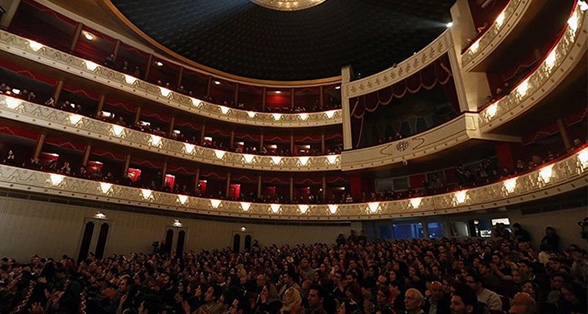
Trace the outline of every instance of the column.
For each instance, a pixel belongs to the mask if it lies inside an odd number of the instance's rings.
[[[208,82],[207,86],[206,95],[208,97],[210,97],[210,93],[212,84],[212,80],[213,81],[211,76],[208,77]]]
[[[257,197],[259,198],[261,197],[262,189],[262,179],[261,175],[258,176],[257,189]]]
[[[226,188],[225,199],[229,199],[230,193],[231,176],[231,173],[228,173],[227,175]]]
[[[347,89],[342,86],[341,91],[342,96],[341,99],[342,104],[343,134],[343,147],[345,150],[352,149],[353,144],[352,141],[351,116],[350,102],[348,94]],[[351,66],[346,66],[342,68],[342,84],[344,85],[351,81],[351,73],[352,71]]]
[[[200,139],[200,145],[202,145],[204,141],[205,133],[205,126],[203,123],[202,127]]]
[[[294,198],[294,181],[293,177],[290,177],[289,188],[289,199],[291,202]]]
[[[235,89],[234,100],[234,104],[236,108],[238,104],[238,99],[239,87],[239,83],[236,83]]]
[[[147,81],[147,79],[150,73],[150,69],[153,63],[153,55],[151,54],[150,53],[148,59],[147,63],[146,68],[144,75],[143,80]]]
[[[125,158],[125,160],[123,168],[123,175],[126,175],[128,171],[129,165],[130,167],[131,155],[129,154],[127,154]]]
[[[17,10],[19,6],[21,1],[19,0],[12,0],[7,2],[5,1],[3,2],[3,6],[6,12],[3,14],[1,19],[0,20],[0,28],[7,29],[8,29]]]
[[[325,137],[324,130],[322,135],[321,133],[321,152],[322,154],[326,154],[326,150]]]
[[[323,200],[326,200],[326,177],[323,176],[322,179],[322,194]]]
[[[261,134],[260,138],[260,142],[259,151],[261,151],[261,149],[264,145],[264,134]]]
[[[182,84],[184,69],[184,67],[180,67],[180,69],[178,77],[176,84],[176,90],[175,88],[176,92],[178,89]]]
[[[294,145],[295,147],[294,139],[294,135],[291,135],[290,138],[290,154],[293,155],[294,155]]]
[[[198,187],[199,183],[200,172],[200,168],[197,168],[196,171],[194,183],[194,191],[196,192],[200,192]]]
[[[79,40],[79,38],[82,32],[83,26],[83,24],[82,23],[78,23],[75,30],[73,39],[72,40],[69,51],[70,53],[74,51],[77,44]]]
[[[34,153],[33,158],[39,158],[41,152],[46,138],[46,135],[44,134],[40,134],[35,145],[35,149]]]
[[[133,124],[135,124],[140,121],[141,107],[137,107],[136,113]]]
[[[120,47],[121,41],[118,39],[116,39],[115,44],[113,49],[113,53],[115,57],[115,61],[116,59],[117,58]]]
[[[234,130],[231,130],[230,136],[230,140],[229,145],[231,148],[234,144],[234,138],[235,134]]]
[[[567,124],[566,126],[565,122],[560,118],[556,120],[560,135],[564,144],[566,151],[570,149],[571,145],[570,140],[568,133]]]
[[[262,112],[265,112],[266,106],[266,97],[267,89],[264,85],[262,92]]]
[[[290,108],[294,108],[295,106],[295,90],[293,87],[291,90],[291,103]]]
[[[168,161],[164,162],[162,167],[161,172],[160,182],[162,182],[161,186],[164,187],[165,185],[165,178],[166,178],[168,163],[166,162]]]
[[[60,80],[57,84],[56,88],[53,95],[53,98],[55,101],[56,106],[62,90],[63,89],[64,81],[62,80]]]
[[[105,100],[105,95],[103,94],[101,94],[99,98],[97,109],[95,115],[98,117],[100,114],[102,112]]]
[[[319,108],[322,109],[323,109],[324,105],[324,86],[321,85],[320,87],[319,96]]]
[[[85,150],[82,162],[82,166],[87,166],[87,165],[91,151],[92,146],[91,145],[87,145]]]
[[[171,136],[174,130],[175,124],[175,114],[171,116],[169,128],[167,133],[169,138],[170,136],[171,138]]]

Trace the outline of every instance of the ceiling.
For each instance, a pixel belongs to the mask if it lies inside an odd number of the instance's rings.
[[[139,6],[135,0],[104,0],[107,5],[111,4],[124,15],[123,20],[137,27],[147,37],[168,50],[197,63],[229,74],[255,79],[285,81],[311,80],[339,76],[343,65],[352,65],[355,73],[364,77],[379,72],[408,57],[428,44],[445,30],[445,24],[451,20],[449,10],[455,0],[329,0],[322,4],[305,10],[290,12],[270,10],[246,0],[142,0]]]

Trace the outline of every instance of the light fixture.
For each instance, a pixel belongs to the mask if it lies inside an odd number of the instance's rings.
[[[331,164],[331,165],[336,163],[337,159],[338,156],[336,155],[329,155],[325,158],[327,158],[329,164]]]
[[[254,157],[255,156],[250,154],[246,154],[242,156],[244,157],[243,158],[246,163],[251,163],[253,161]]]
[[[112,125],[112,131],[115,136],[121,136],[125,128],[119,125]]]
[[[280,94],[283,93],[279,90],[275,91],[276,94]]]
[[[50,174],[50,181],[53,186],[57,186],[57,185],[61,184],[65,177],[63,175],[55,174]]]
[[[172,225],[175,227],[182,227],[182,224],[179,219],[175,219]]]
[[[141,193],[144,199],[149,199],[152,195],[152,190],[148,189],[141,189]]]
[[[193,153],[195,146],[195,145],[188,143],[184,143],[184,148],[186,153],[191,154]]]
[[[250,118],[254,118],[256,115],[256,113],[251,111],[248,111],[247,113],[249,117]]]
[[[271,159],[274,165],[278,165],[280,162],[282,158],[278,156],[272,156]]]
[[[461,190],[463,191],[459,191],[454,194],[457,204],[461,204],[464,203],[467,197],[467,190]]]
[[[70,123],[74,124],[74,125],[78,123],[82,118],[82,116],[77,114],[71,114],[70,113],[69,118]]]
[[[298,205],[300,212],[300,213],[304,214],[308,211],[309,207],[309,205],[305,205],[301,204],[302,205]]]
[[[178,201],[183,205],[187,202],[188,198],[188,196],[186,195],[178,195]]]
[[[163,87],[160,87],[160,91],[162,95],[162,96],[167,98],[170,94],[171,92],[172,91],[168,89]]]
[[[160,67],[164,66],[162,65],[164,64],[160,61],[157,61],[155,64]]]
[[[137,80],[138,79],[130,75],[124,74],[125,82],[130,85],[134,84]]]
[[[308,114],[304,113],[303,114],[299,114],[300,119],[303,120],[307,120],[309,116]]]
[[[87,40],[91,41],[95,39],[95,37],[92,33],[85,31],[84,32],[84,36]]]
[[[210,202],[212,207],[214,208],[218,208],[220,206],[221,202],[221,200],[215,199],[211,199]]]
[[[36,52],[37,51],[44,47],[44,45],[35,41],[31,40],[29,40],[29,47]]]
[[[305,166],[306,166],[309,160],[309,157],[305,156],[301,157],[299,157],[299,159],[300,165]]]
[[[579,0],[578,3],[578,5],[581,11],[584,12],[587,10],[588,10],[588,5],[585,1],[581,0]]]
[[[222,159],[224,157],[225,153],[225,151],[219,150],[214,150],[215,154],[215,155],[218,159]]]
[[[451,28],[453,26],[453,22],[449,22],[448,23],[447,22],[445,26],[447,27],[445,28]]]
[[[245,232],[247,230],[245,226],[243,226],[240,228],[241,232]]]
[[[113,184],[105,182],[100,182],[100,188],[102,192],[103,193],[105,194],[109,192]]]
[[[517,92],[521,97],[526,95],[526,94],[528,90],[528,80],[530,79],[526,79],[518,86],[516,90]]]
[[[162,137],[155,135],[151,135],[150,138],[150,143],[151,145],[156,147],[160,147],[162,142]]]
[[[222,114],[226,115],[229,111],[230,108],[229,108],[225,106],[219,106],[220,110],[222,113]]]
[[[95,71],[98,66],[99,65],[91,61],[84,61],[87,69],[92,72]]]
[[[241,204],[241,207],[243,211],[247,212],[249,209],[251,205],[251,203],[243,202],[239,203]]]
[[[509,193],[511,193],[515,190],[516,186],[517,179],[516,177],[504,181],[504,186],[505,190]]]
[[[274,213],[278,213],[280,209],[280,204],[271,204],[270,207],[272,212]]]
[[[479,40],[477,40],[470,46],[469,50],[470,49],[472,53],[478,52],[477,51],[479,48]]]
[[[326,111],[325,114],[327,117],[328,118],[330,119],[331,118],[335,115],[336,111],[337,110],[329,110],[331,111]]]
[[[12,91],[13,94],[19,95],[21,91],[19,90],[21,89],[13,88]]]
[[[376,213],[379,207],[380,203],[378,202],[370,202],[372,203],[368,203],[368,207],[371,213]]]
[[[422,201],[422,198],[420,197],[418,198],[414,198],[410,199],[410,203],[413,209],[417,209],[420,205]]]
[[[336,204],[329,204],[328,207],[331,214],[336,214],[336,213],[338,209],[338,205]]]
[[[578,159],[581,164],[581,165],[583,168],[587,168],[588,166],[588,148],[585,148],[578,153]]]
[[[545,62],[546,67],[548,71],[549,70],[552,69],[555,65],[557,58],[557,54],[556,49],[553,49],[550,54],[546,57]]]
[[[567,23],[571,30],[573,34],[575,34],[577,30],[578,26],[578,17],[577,12],[574,12],[570,18],[568,19]]]
[[[486,110],[486,116],[489,118],[487,119],[491,119],[496,115],[498,107],[497,103],[492,103]]]
[[[550,180],[553,174],[553,165],[548,165],[550,166],[543,167],[539,172],[539,177],[546,183],[550,182]]]
[[[277,113],[275,113],[271,116],[273,116],[274,120],[280,120],[280,119],[282,115]]]
[[[6,97],[6,106],[10,109],[14,109],[21,105],[22,101],[18,99],[10,97]]]
[[[100,219],[105,219],[106,217],[107,216],[103,213],[99,211],[94,215],[95,218]]]
[[[503,12],[505,11],[501,12],[498,16],[495,21],[497,26],[500,27],[504,21],[505,16],[505,12]]]
[[[336,86],[335,88],[336,90],[340,90],[341,88],[341,86]]]
[[[306,9],[318,5],[322,3],[327,0],[249,0],[255,3],[269,9],[281,11],[296,11]]]
[[[216,85],[220,85],[222,83],[219,81],[214,81],[215,86]]]
[[[194,98],[190,98],[191,101],[193,106],[197,107],[201,107],[202,105],[202,101],[198,99]]]

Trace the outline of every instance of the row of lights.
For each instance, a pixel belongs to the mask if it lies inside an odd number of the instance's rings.
[[[539,181],[546,184],[550,182],[553,175],[553,164],[540,168],[537,176]],[[454,205],[460,205],[465,203],[468,197],[468,190],[462,190],[454,193]],[[584,169],[588,168],[588,147],[578,152],[577,157],[581,167]],[[503,181],[504,190],[509,194],[514,192],[516,188],[518,178],[516,177]],[[64,181],[65,176],[58,174],[49,174],[49,182],[54,186],[58,186]],[[377,213],[381,208],[381,202],[369,202],[366,209],[371,213]],[[409,204],[413,209],[417,209],[421,206],[423,197],[408,199]],[[106,194],[111,191],[113,184],[105,182],[100,182],[100,189],[102,193]],[[141,189],[140,192],[144,200],[152,200],[153,195],[153,191],[149,189]],[[177,202],[185,206],[188,202],[190,196],[178,194],[177,198]],[[272,213],[276,214],[280,212],[282,204],[270,204],[269,209]],[[336,214],[339,208],[339,204],[327,204],[330,214]],[[223,201],[216,199],[210,199],[210,205],[217,210],[221,205]],[[245,202],[240,202],[241,208],[244,212],[248,212],[253,203]],[[300,204],[298,207],[301,214],[306,214],[310,206],[305,204]]]

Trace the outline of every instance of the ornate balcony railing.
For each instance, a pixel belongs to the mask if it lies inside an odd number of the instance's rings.
[[[421,70],[446,53],[453,47],[453,42],[450,31],[445,31],[432,42],[424,48],[412,56],[401,62],[397,66],[392,67],[374,75],[361,79],[347,83],[342,84],[342,97],[352,98],[370,93],[392,85],[402,80],[407,78]]]
[[[439,195],[400,200],[364,203],[338,204],[299,204],[295,205],[255,203],[200,198],[117,185],[10,166],[0,164],[0,188],[96,201],[174,211],[211,215],[251,218],[303,220],[353,220],[382,219],[402,217],[418,217],[496,208],[557,195],[588,186],[588,148],[584,148],[562,159],[519,176],[503,181],[483,186]]]
[[[527,0],[510,0],[504,9],[499,15],[486,32],[472,43],[462,55],[462,67],[464,71],[469,71],[481,62],[497,48],[500,44],[511,32],[519,23],[523,18],[527,10],[533,6],[540,7],[539,1]]]
[[[484,108],[479,115],[480,132],[487,132],[514,119],[538,103],[559,85],[578,64],[585,54],[588,46],[588,30],[587,15],[581,6],[576,6],[567,23],[567,28],[564,33],[554,47],[545,57],[538,68],[519,84],[513,88],[510,94]]]
[[[333,125],[342,124],[342,109],[337,109],[319,112],[293,113],[272,113],[247,111],[214,104],[167,89],[141,80],[130,75],[121,73],[95,63],[66,53],[5,31],[0,30],[0,50],[15,55],[49,66],[85,79],[91,80],[115,89],[130,93],[162,104],[180,110],[222,121],[247,125],[283,128],[295,128]]]
[[[340,170],[340,155],[304,156],[292,157],[242,154],[219,150],[177,141],[98,120],[25,101],[5,95],[0,95],[0,115],[5,118],[59,131],[91,138],[119,145],[124,145],[133,148],[207,164],[236,168],[243,168],[257,170],[284,171],[319,171]]]

